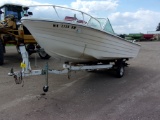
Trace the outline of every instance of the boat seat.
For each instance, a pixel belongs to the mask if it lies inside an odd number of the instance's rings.
[[[77,20],[77,24],[78,23],[86,24],[87,22],[83,20]]]
[[[79,23],[86,24],[87,22],[83,20],[78,20],[78,19],[74,17],[66,16],[64,20],[67,21],[77,21],[77,23]]]
[[[76,21],[77,19],[78,18],[67,16],[66,16],[64,20],[67,21]]]

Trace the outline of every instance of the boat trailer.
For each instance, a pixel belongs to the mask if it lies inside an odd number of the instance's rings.
[[[45,84],[43,88],[44,93],[45,92],[48,92],[49,87],[48,84],[48,74],[66,74],[67,72],[68,76],[68,80],[70,78],[71,72],[72,71],[76,71],[85,70],[89,71],[103,69],[114,69],[116,70],[116,74],[118,78],[124,77],[123,76],[125,71],[124,68],[129,65],[125,62],[129,59],[123,59],[115,60],[114,62],[112,61],[104,63],[101,62],[93,64],[79,64],[81,63],[74,64],[64,63],[63,66],[63,70],[61,70],[49,69],[48,63],[47,62],[44,68],[45,69],[36,70],[32,70],[30,65],[29,56],[25,46],[20,44],[19,49],[21,53],[22,59],[21,66],[22,70],[20,71],[14,72],[13,68],[12,67],[10,73],[8,73],[9,76],[13,76],[16,84],[21,84],[23,82],[24,84],[23,77],[29,76],[40,75],[45,75]]]

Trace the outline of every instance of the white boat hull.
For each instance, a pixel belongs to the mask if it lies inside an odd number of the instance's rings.
[[[72,23],[53,21],[40,20],[30,19],[22,19],[22,23],[27,27],[36,40],[40,46],[44,48],[47,53],[51,56],[60,59],[65,59],[65,61],[87,61],[108,60],[115,59],[128,58],[132,58],[136,57],[139,52],[140,48],[140,45],[127,41],[121,38],[111,34],[83,25],[80,25]]]

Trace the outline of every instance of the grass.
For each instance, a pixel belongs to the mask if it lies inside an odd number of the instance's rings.
[[[13,44],[6,44],[6,46],[16,46]]]

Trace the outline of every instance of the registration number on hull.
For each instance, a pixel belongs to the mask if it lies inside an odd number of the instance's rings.
[[[72,26],[64,24],[63,25],[62,23],[61,28],[67,28],[70,29],[68,28],[72,29],[76,29],[76,26]],[[58,29],[59,25],[57,24],[53,24],[53,27],[57,27]]]

